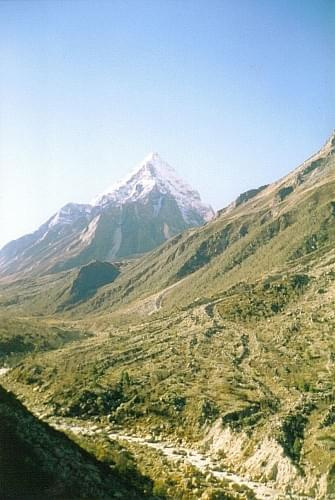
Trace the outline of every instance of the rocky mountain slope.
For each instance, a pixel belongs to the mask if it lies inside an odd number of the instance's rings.
[[[88,263],[93,259],[106,260],[110,261],[143,253],[149,251],[174,235],[190,227],[201,225],[212,218],[214,213],[211,208],[201,202],[199,194],[178,177],[174,169],[161,159],[157,153],[150,153],[126,179],[113,186],[104,193],[96,197],[91,204],[79,204],[69,203],[62,208],[35,232],[8,243],[0,252],[0,275],[8,275],[18,273],[38,274],[64,270]]]

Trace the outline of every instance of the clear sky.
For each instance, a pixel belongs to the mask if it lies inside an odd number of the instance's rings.
[[[335,126],[334,70],[335,36],[335,0],[72,0],[7,0],[0,2],[0,245],[10,240],[32,231],[68,201],[86,202],[131,169],[150,151],[157,151],[215,208],[222,208],[241,192],[276,179],[295,167],[323,144]]]

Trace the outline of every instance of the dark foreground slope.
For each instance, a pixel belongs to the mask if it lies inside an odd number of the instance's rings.
[[[143,492],[144,481],[137,489],[126,476],[122,477],[79,447],[62,433],[53,429],[33,416],[13,395],[0,387],[0,495],[3,500],[46,499],[44,498],[73,499],[85,498],[92,499],[110,499],[115,498],[132,499],[149,498]]]

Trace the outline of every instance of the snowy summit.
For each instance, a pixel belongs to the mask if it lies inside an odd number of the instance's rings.
[[[142,200],[144,202],[153,191],[162,195],[169,195],[175,199],[184,217],[186,222],[190,222],[191,212],[196,211],[205,221],[209,221],[214,215],[213,209],[208,205],[202,203],[199,193],[193,189],[184,181],[180,178],[174,168],[164,161],[157,152],[151,152],[136,167],[127,177],[122,180],[117,182],[95,198],[91,203],[95,206],[103,206],[116,203],[121,205]]]

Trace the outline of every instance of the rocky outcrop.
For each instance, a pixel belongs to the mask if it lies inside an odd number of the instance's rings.
[[[335,467],[331,468],[323,474],[317,476],[310,466],[303,470],[287,455],[283,447],[274,437],[260,432],[251,435],[244,431],[236,431],[229,425],[223,425],[221,417],[210,427],[202,443],[212,455],[224,456],[225,464],[241,474],[251,479],[271,484],[275,488],[281,491],[283,495],[304,495],[308,498],[319,499],[334,498],[335,492],[334,487]]]

